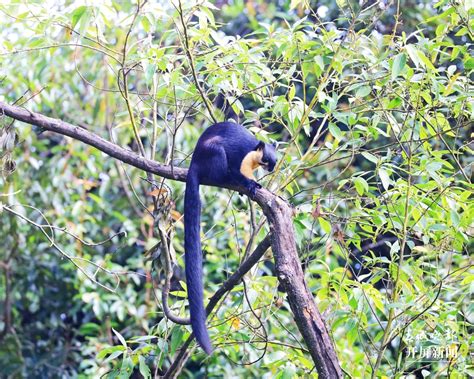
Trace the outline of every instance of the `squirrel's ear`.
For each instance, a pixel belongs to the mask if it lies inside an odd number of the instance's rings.
[[[256,151],[263,151],[265,146],[265,143],[261,141],[259,141],[259,142],[255,148]]]

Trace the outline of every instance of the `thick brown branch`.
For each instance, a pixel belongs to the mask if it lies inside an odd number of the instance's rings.
[[[37,113],[31,112],[26,109],[0,102],[0,115],[4,114],[17,120],[40,127],[40,128],[74,138],[96,148],[110,156],[138,168],[165,178],[181,181],[185,181],[187,170],[163,165],[143,157],[130,150],[121,147],[85,129],[67,122],[42,115]]]
[[[278,278],[287,294],[289,303],[297,325],[307,345],[317,369],[320,378],[342,378],[342,373],[332,341],[314,301],[313,295],[306,286],[296,247],[292,217],[292,209],[285,201],[267,190],[263,188],[257,191],[255,200],[261,207],[270,224],[271,234],[271,244],[274,256]],[[165,178],[181,181],[185,181],[187,170],[162,165],[112,143],[80,127],[0,102],[0,112],[15,119],[55,132],[74,138],[97,148],[110,156],[141,169]],[[245,188],[227,187],[247,194]]]
[[[317,308],[312,294],[307,287],[296,247],[295,237],[292,219],[292,210],[287,203],[273,194],[270,201],[259,203],[269,221],[272,239],[272,246],[278,278],[285,291],[297,325],[307,345],[317,369],[320,378],[342,378],[342,373],[333,344],[324,322]]]

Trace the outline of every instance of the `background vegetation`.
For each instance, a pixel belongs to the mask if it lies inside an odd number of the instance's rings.
[[[474,375],[470,353],[473,316],[472,221],[472,69],[473,4],[468,1],[257,1],[101,1],[6,1],[0,4],[0,100],[87,128],[107,139],[167,165],[186,168],[195,143],[202,130],[216,120],[232,119],[243,124],[264,141],[279,141],[279,165],[273,174],[264,176],[261,183],[294,205],[294,225],[307,283],[327,323],[344,371],[352,377],[465,377]],[[170,249],[176,263],[172,285],[172,309],[183,316],[187,314],[183,278],[183,183],[150,177],[77,141],[2,117],[0,121],[0,154],[3,174],[0,178],[0,372],[3,377],[147,377],[164,373],[191,330],[162,317],[163,247],[159,234],[171,239]],[[317,376],[278,284],[270,252],[222,302],[208,320],[216,353],[208,358],[197,348],[180,376],[285,378]],[[260,212],[245,198],[227,190],[202,187],[206,293],[210,297],[269,230]],[[445,359],[408,355],[430,347],[451,346],[456,353]]]

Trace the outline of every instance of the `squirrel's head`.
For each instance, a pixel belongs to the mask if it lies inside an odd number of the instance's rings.
[[[271,172],[274,168],[277,160],[276,155],[276,143],[271,144],[260,141],[256,146],[255,150],[262,153],[261,159],[259,163],[266,170]]]

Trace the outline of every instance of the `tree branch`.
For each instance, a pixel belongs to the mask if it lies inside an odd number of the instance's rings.
[[[12,106],[0,101],[0,115],[3,114],[20,121],[37,126],[43,129],[74,138],[98,149],[106,154],[123,162],[150,173],[166,178],[184,182],[186,180],[187,170],[163,165],[154,161],[147,159],[132,151],[117,145],[85,129],[61,120],[48,117],[16,106]]]
[[[314,301],[313,296],[307,287],[296,247],[292,217],[292,209],[284,200],[263,188],[257,191],[255,200],[261,207],[270,224],[271,236],[271,244],[278,278],[285,291],[297,325],[312,357],[320,378],[342,378],[342,373],[332,341]],[[0,112],[15,119],[58,133],[77,139],[98,149],[110,156],[143,170],[165,178],[181,181],[186,181],[187,169],[166,166],[140,156],[133,152],[116,145],[84,129],[60,120],[51,118],[14,106],[0,102]],[[224,187],[249,195],[245,188],[226,186]]]
[[[221,286],[210,299],[208,304],[206,307],[206,313],[210,314],[223,296],[234,288],[238,284],[245,274],[247,274],[253,266],[255,266],[268,249],[270,246],[270,237],[268,234],[257,246],[254,251]],[[188,349],[189,346],[194,339],[194,334],[191,334],[181,348],[177,356],[163,376],[163,379],[175,378],[190,356]]]

